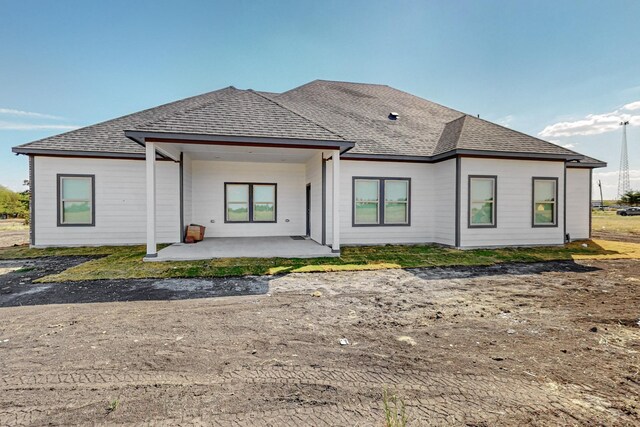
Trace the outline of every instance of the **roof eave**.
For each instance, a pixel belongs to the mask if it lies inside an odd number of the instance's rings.
[[[251,144],[268,146],[297,147],[321,148],[332,149],[338,148],[342,152],[346,152],[355,146],[354,142],[343,140],[317,139],[301,139],[246,136],[231,136],[225,135],[203,134],[180,133],[151,131],[129,130],[124,130],[125,136],[144,147],[147,142],[170,142],[197,143],[215,145],[219,143],[243,145],[244,144]]]

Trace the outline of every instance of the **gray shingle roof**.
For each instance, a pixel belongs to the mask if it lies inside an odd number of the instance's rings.
[[[222,92],[214,99],[191,108],[182,110],[153,121],[138,125],[129,130],[207,135],[261,137],[308,140],[344,140],[341,136],[286,108],[264,94],[249,90],[239,90],[230,88]]]
[[[539,139],[460,112],[385,85],[352,83],[317,80],[281,94],[238,89],[231,87],[199,95],[16,147],[14,151],[44,150],[94,152],[142,155],[144,148],[124,136],[124,130],[226,136],[259,137],[312,140],[344,140],[357,143],[348,153],[364,155],[384,155],[433,156],[457,150],[471,150],[580,156],[575,152]],[[398,112],[398,120],[389,120],[390,112]],[[593,158],[588,163],[601,163]]]

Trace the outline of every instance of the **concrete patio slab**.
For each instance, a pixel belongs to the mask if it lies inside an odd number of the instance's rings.
[[[273,237],[245,237],[223,238],[206,238],[200,242],[193,244],[176,243],[159,251],[156,258],[146,258],[147,261],[176,261],[199,260],[222,258],[248,257],[253,258],[304,258],[327,257],[336,257],[340,255],[332,252],[330,247],[323,246],[310,239],[295,240],[288,236],[277,236]]]

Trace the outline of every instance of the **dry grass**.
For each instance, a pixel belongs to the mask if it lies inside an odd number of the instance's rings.
[[[619,234],[629,234],[640,235],[640,216],[621,216],[616,214],[616,212],[608,211],[602,211],[594,210],[592,217],[592,229],[595,231],[604,231]]]
[[[26,222],[22,219],[10,219],[6,220],[0,220],[0,232],[7,231],[20,231],[29,230],[29,226],[24,223]]]

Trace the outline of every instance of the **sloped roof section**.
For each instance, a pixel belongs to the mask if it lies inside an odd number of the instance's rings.
[[[205,102],[188,109],[184,109],[171,114],[166,115],[160,119],[137,125],[127,130],[221,136],[256,137],[309,140],[345,141],[342,136],[284,107],[264,94],[249,90],[239,90],[230,88],[210,102]]]
[[[369,156],[409,156],[427,160],[461,152],[484,152],[488,155],[495,154],[517,153],[539,157],[547,156],[575,161],[573,165],[585,167],[598,167],[606,164],[554,144],[472,116],[384,85],[317,80],[280,94],[238,89],[230,87],[188,98],[16,147],[12,151],[25,154],[70,153],[77,155],[97,154],[144,157],[144,147],[125,136],[125,131],[204,136],[266,138],[318,141],[341,141],[355,145],[346,155]],[[397,117],[389,116],[397,112]]]
[[[520,153],[530,153],[574,156],[579,154],[575,152],[551,143],[513,130],[473,116],[466,115],[457,121],[456,125],[460,130],[454,149],[451,143],[447,146],[437,147],[437,151],[432,154],[436,155],[452,149]]]
[[[206,103],[212,102],[229,92],[237,89],[231,87],[226,88],[173,102],[82,128],[61,134],[24,144],[14,148],[17,153],[23,148],[34,150],[106,153],[116,153],[128,155],[144,155],[144,148],[124,135],[124,130],[171,115],[183,110],[195,108]]]
[[[432,154],[446,123],[465,114],[384,85],[338,82],[317,80],[276,96],[275,99],[287,107],[342,135],[357,145],[348,153],[428,156]],[[392,112],[400,113],[397,120],[390,120],[388,115]]]

